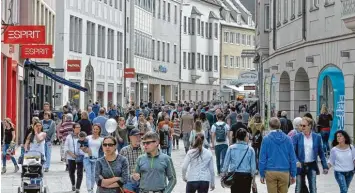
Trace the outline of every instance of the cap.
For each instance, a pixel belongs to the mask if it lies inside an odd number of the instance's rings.
[[[132,129],[129,134],[129,136],[141,135],[140,131],[137,129]]]

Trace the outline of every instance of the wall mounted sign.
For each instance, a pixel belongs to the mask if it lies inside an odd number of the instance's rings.
[[[158,72],[167,73],[167,67],[163,65],[159,65],[158,67],[154,67],[153,70],[154,72]]]
[[[53,56],[53,46],[51,45],[22,45],[20,51],[22,59],[23,58],[52,58]]]
[[[81,70],[81,60],[67,60],[67,72],[80,72]]]
[[[244,90],[246,91],[247,90],[256,90],[256,86],[244,86]]]
[[[7,26],[4,35],[4,43],[7,44],[45,44],[46,35],[45,32],[45,26]]]
[[[243,72],[245,73],[241,73],[239,76],[238,82],[244,84],[249,83],[247,84],[256,83],[258,80],[258,76],[257,72]]]
[[[124,71],[124,78],[134,78],[135,76],[135,68],[125,68]]]

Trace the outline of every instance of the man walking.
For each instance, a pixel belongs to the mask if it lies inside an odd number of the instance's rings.
[[[47,111],[45,112],[44,113],[44,119],[42,120],[43,130],[46,134],[45,145],[45,155],[46,161],[44,165],[44,172],[48,172],[49,170],[51,160],[52,142],[52,141],[54,138],[56,130],[56,126],[55,122],[51,119],[50,120],[51,114],[51,112]]]
[[[189,143],[190,134],[193,128],[194,124],[194,116],[189,113],[190,111],[190,107],[186,107],[184,114],[181,116],[180,127],[181,132],[183,135],[183,139],[185,151],[185,153],[187,153],[190,147],[190,141]]]
[[[108,120],[106,116],[105,115],[105,110],[104,108],[100,108],[99,113],[99,115],[95,118],[94,119],[92,122],[94,124],[100,124],[101,128],[101,137],[109,136],[108,135],[108,133],[106,129],[105,128],[106,121]]]
[[[296,158],[291,139],[287,135],[283,133],[280,129],[281,124],[278,118],[274,117],[270,119],[269,124],[271,131],[268,135],[264,137],[261,147],[259,163],[260,177],[260,181],[264,184],[266,179],[267,188],[269,193],[287,193],[291,175],[291,184],[294,184],[297,170],[296,167]]]
[[[169,156],[160,152],[158,148],[159,146],[159,135],[154,132],[147,132],[142,138],[142,142],[146,153],[138,157],[136,166],[135,171],[132,176],[132,179],[136,181],[140,180],[139,189],[140,187],[140,193],[171,193],[177,182],[176,175],[172,160]],[[168,184],[165,183],[168,179]]]

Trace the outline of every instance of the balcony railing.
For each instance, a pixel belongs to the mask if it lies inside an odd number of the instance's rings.
[[[353,31],[355,31],[355,0],[341,0],[342,4],[342,19],[344,23],[347,28]]]

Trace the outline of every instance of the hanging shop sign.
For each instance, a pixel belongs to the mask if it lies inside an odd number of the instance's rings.
[[[245,91],[250,90],[256,90],[256,86],[244,86],[244,89]]]
[[[7,44],[45,44],[46,35],[45,32],[45,26],[7,26],[4,33],[4,43]]]
[[[124,78],[134,78],[135,76],[135,68],[125,68],[124,71]]]
[[[239,76],[238,82],[243,84],[247,84],[246,83],[248,84],[255,83],[258,81],[258,76],[257,72],[243,72],[245,73],[241,73]]]
[[[22,59],[23,58],[52,58],[53,56],[53,46],[51,45],[22,45],[20,51]]]
[[[67,72],[80,72],[81,70],[81,60],[67,60]]]

